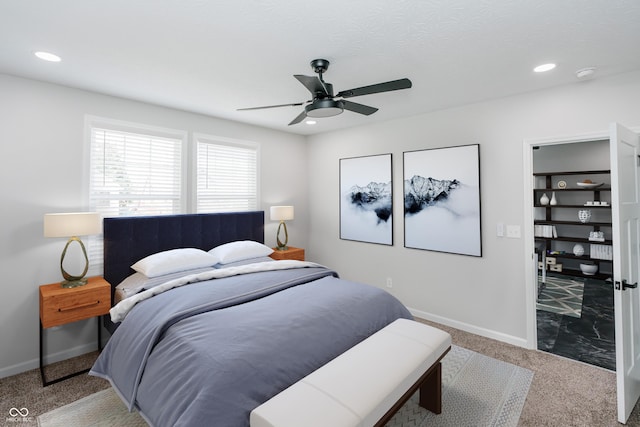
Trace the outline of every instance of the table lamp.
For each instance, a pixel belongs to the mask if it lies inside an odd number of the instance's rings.
[[[69,288],[86,285],[87,281],[85,277],[87,273],[89,265],[89,261],[85,247],[81,240],[78,236],[98,234],[101,232],[101,214],[94,212],[81,212],[77,213],[53,213],[44,215],[44,237],[69,237],[61,256],[60,265],[62,275],[65,280],[61,282],[62,287]],[[71,275],[65,271],[63,263],[69,245],[74,241],[79,243],[85,258],[85,268],[81,275],[77,276]]]
[[[272,206],[270,209],[270,217],[272,221],[280,221],[277,232],[277,249],[282,251],[287,249],[288,237],[287,227],[286,226],[285,221],[294,219],[294,206]],[[285,237],[284,243],[281,241],[280,236],[281,228],[283,228]]]

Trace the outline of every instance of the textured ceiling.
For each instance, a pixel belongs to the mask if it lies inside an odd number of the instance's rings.
[[[577,80],[574,71],[586,67],[597,67],[597,77],[640,69],[640,0],[331,0],[315,1],[293,0],[0,0],[0,73],[32,78],[301,134],[311,134],[406,116],[566,84],[586,84]],[[302,107],[237,112],[237,108],[307,101],[310,93],[291,75],[296,74],[314,75],[308,63],[315,58],[326,58],[332,63],[324,77],[337,91],[407,77],[413,81],[413,89],[358,97],[351,100],[381,109],[369,117],[350,112],[319,120],[317,125],[286,125],[302,111]],[[61,63],[47,63],[34,58],[33,51],[48,50],[64,58]],[[534,74],[531,68],[544,62],[556,62],[559,66],[549,73]]]

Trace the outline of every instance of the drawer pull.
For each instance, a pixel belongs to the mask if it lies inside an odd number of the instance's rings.
[[[70,311],[73,310],[88,307],[100,304],[100,302],[99,300],[95,302],[91,302],[83,304],[70,307],[60,308],[57,310],[60,312]]]

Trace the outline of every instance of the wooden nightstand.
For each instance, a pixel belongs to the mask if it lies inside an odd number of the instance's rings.
[[[304,249],[289,246],[286,250],[279,250],[273,247],[274,251],[271,255],[269,255],[272,259],[277,260],[296,260],[305,261],[305,253]]]
[[[86,285],[73,288],[62,288],[59,282],[40,286],[39,290],[40,310],[40,369],[43,387],[88,372],[89,369],[74,373],[49,381],[45,377],[43,361],[43,330],[49,328],[107,314],[111,307],[111,285],[101,277],[90,277]],[[102,350],[101,341],[101,323],[98,317],[98,350]]]

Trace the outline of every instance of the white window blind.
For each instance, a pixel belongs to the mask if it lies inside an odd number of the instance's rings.
[[[231,211],[243,211],[256,210],[258,205],[258,145],[249,144],[231,143],[203,137],[197,137],[197,146],[196,161],[197,165],[196,178],[196,209],[197,213]]]
[[[170,214],[180,212],[182,192],[182,173],[181,168],[182,140],[176,139],[97,128],[91,128],[90,201],[91,208],[103,213],[103,216],[124,216]]]
[[[104,217],[175,214],[182,212],[184,204],[182,160],[183,140],[178,134],[174,137],[169,137],[141,128],[140,133],[101,126],[90,125],[89,183],[89,204],[92,211],[101,212]],[[90,239],[90,258],[92,267],[102,270],[103,256],[102,237]]]

